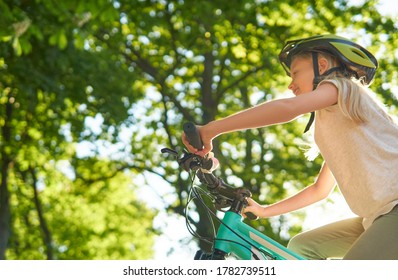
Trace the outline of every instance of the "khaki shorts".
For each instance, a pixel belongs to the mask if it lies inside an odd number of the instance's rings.
[[[306,258],[311,259],[341,259],[364,260],[398,260],[398,205],[388,213],[377,218],[369,228],[365,231],[362,225],[362,218],[353,218],[340,221],[298,234],[291,239],[288,245],[288,248]]]

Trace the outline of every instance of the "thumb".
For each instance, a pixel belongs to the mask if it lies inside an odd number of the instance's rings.
[[[209,142],[203,143],[204,145],[203,149],[195,153],[198,155],[203,157],[209,153],[211,150],[212,152],[213,146],[211,141]]]
[[[249,197],[246,199],[248,203],[248,207],[254,208],[252,207],[258,205],[259,204],[250,197]]]

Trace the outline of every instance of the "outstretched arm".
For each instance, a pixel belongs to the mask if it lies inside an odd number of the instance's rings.
[[[331,172],[326,163],[324,163],[321,169],[318,177],[315,183],[311,185],[294,195],[284,200],[278,202],[274,204],[267,206],[263,206],[259,204],[252,199],[248,199],[249,205],[244,209],[244,213],[251,212],[259,217],[265,218],[278,215],[284,214],[292,211],[297,210],[312,204],[321,200],[327,197],[330,193],[334,187],[336,183],[334,178]]]
[[[211,122],[204,126],[198,128],[204,146],[203,150],[199,151],[190,146],[184,134],[182,139],[184,143],[191,152],[197,152],[197,154],[203,156],[212,150],[212,140],[219,135],[230,132],[262,127],[275,124],[288,122],[303,114],[328,107],[337,103],[338,94],[337,89],[332,83],[324,83],[318,87],[315,91],[303,94],[290,98],[279,99],[263,103],[259,105],[232,115],[222,119]]]

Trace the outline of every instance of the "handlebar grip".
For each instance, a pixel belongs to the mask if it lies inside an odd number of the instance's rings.
[[[203,144],[198,131],[194,123],[190,122],[188,122],[183,125],[183,130],[190,144],[195,148],[199,150],[202,150],[203,148]]]
[[[246,212],[245,214],[248,219],[253,220],[253,221],[258,219],[258,216],[257,216],[251,212]]]

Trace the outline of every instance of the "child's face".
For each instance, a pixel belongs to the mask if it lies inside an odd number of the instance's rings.
[[[292,80],[288,88],[297,96],[298,95],[312,91],[313,89],[314,72],[313,67],[312,58],[296,57],[298,58],[294,58],[291,64],[290,71]]]

